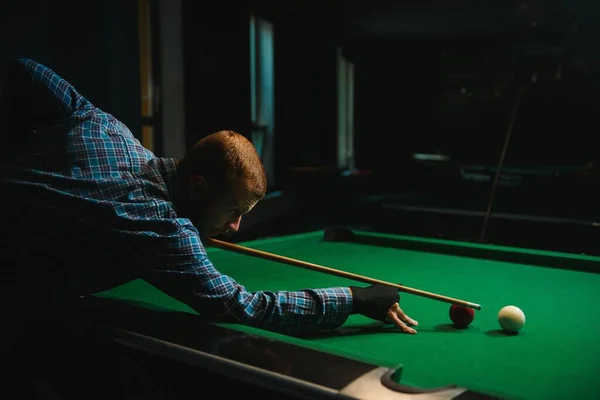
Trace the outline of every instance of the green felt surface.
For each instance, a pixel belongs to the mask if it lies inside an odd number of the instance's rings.
[[[449,304],[409,294],[402,294],[401,305],[408,314],[419,321],[417,335],[405,335],[360,316],[352,316],[339,331],[319,334],[306,338],[292,338],[238,325],[223,324],[231,328],[274,338],[308,347],[390,367],[403,364],[402,383],[428,388],[454,383],[475,390],[511,399],[533,399],[600,398],[600,314],[597,309],[599,274],[402,249],[353,243],[323,242],[321,232],[250,242],[247,246],[424,290],[481,304],[482,310],[476,311],[475,320],[467,330],[454,330],[448,316]],[[294,290],[353,284],[357,282],[326,274],[216,249],[210,249],[211,260],[220,271],[231,276],[251,290]],[[194,311],[141,282],[136,281],[102,295],[146,302],[175,310]],[[524,329],[517,335],[509,336],[501,333],[496,314],[504,305],[516,305],[525,312],[527,319]],[[570,256],[576,264],[578,256]],[[504,247],[501,251],[514,251]]]

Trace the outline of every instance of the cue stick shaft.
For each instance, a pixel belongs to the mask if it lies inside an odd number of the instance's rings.
[[[308,269],[362,282],[372,284],[381,284],[396,287],[400,291],[440,301],[479,310],[481,309],[481,305],[474,303],[429,292],[369,277],[311,263],[243,246],[212,238],[208,241],[217,247],[226,250],[282,263],[302,268]]]
[[[508,129],[498,165],[491,190],[491,193],[483,223],[479,241],[483,242],[486,233],[497,188],[501,175],[504,162],[513,130],[518,109],[519,109],[523,93],[523,88],[517,94],[514,107],[511,116]]]

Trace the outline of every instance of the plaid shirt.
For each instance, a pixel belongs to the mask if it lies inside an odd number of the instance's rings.
[[[1,179],[2,193],[10,193],[9,208],[4,207],[3,220],[12,220],[10,232],[21,232],[20,239],[8,240],[14,264],[21,268],[28,264],[27,282],[50,298],[70,299],[107,289],[136,278],[143,278],[173,297],[187,304],[204,316],[222,321],[236,322],[283,333],[294,334],[321,329],[335,329],[345,322],[352,309],[351,291],[345,287],[270,292],[266,291],[250,292],[230,277],[219,272],[210,261],[197,230],[188,219],[178,217],[174,200],[177,179],[176,160],[159,158],[142,146],[126,126],[113,116],[97,108],[79,94],[73,86],[50,69],[31,60],[19,59],[10,66],[8,76],[11,87],[3,91],[11,115],[21,118],[19,138],[13,141],[9,163],[4,163]],[[33,276],[42,277],[35,285]]]

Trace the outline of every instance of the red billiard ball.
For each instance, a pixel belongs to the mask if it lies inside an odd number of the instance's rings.
[[[469,326],[469,325],[474,319],[474,309],[454,304],[450,307],[449,314],[450,318],[454,324],[455,328],[464,329]]]

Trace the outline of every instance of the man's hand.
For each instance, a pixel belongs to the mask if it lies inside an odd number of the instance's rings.
[[[398,289],[388,285],[376,284],[365,288],[353,286],[351,288],[353,295],[353,312],[380,321],[395,324],[402,332],[414,334],[417,331],[409,326],[417,326],[418,322],[407,316],[399,306],[400,297]]]
[[[388,317],[386,318],[386,322],[391,323],[395,325],[402,331],[406,333],[413,334],[418,332],[410,326],[418,326],[418,321],[414,320],[405,314],[403,310],[400,308],[399,303],[395,303],[388,311]]]

